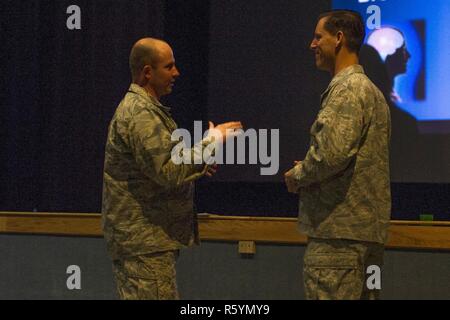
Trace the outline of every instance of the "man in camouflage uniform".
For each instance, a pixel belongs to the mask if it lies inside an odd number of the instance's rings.
[[[106,146],[103,183],[102,225],[109,252],[113,261],[113,271],[117,284],[118,294],[121,299],[178,299],[176,281],[175,262],[180,248],[186,247],[198,242],[197,220],[193,205],[193,181],[205,175],[210,175],[215,172],[214,167],[206,165],[207,159],[200,164],[181,163],[176,165],[171,158],[171,151],[179,141],[172,141],[171,134],[178,127],[170,115],[170,109],[160,104],[160,97],[171,92],[174,83],[179,75],[170,46],[163,41],[146,37],[138,41],[132,48],[129,61],[133,82],[118,107],[110,124]],[[210,122],[211,134],[191,149],[192,157],[202,152],[202,148],[231,136],[230,130],[241,129],[240,122],[231,122],[215,126]]]
[[[292,169],[284,174],[289,192],[299,193],[299,229],[309,237],[304,258],[304,284],[307,299],[374,299],[379,297],[379,290],[369,290],[366,285],[366,268],[372,264],[381,268],[390,217],[389,141],[390,137],[390,118],[388,106],[382,94],[366,76],[358,61],[358,52],[364,38],[364,25],[359,14],[349,11],[334,11],[323,14],[319,18],[311,48],[315,53],[317,68],[331,72],[333,79],[321,97],[321,107],[318,115],[312,126],[310,147],[303,161],[297,161]]]

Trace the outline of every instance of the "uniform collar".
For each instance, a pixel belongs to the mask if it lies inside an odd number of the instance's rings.
[[[364,74],[364,70],[362,66],[358,64],[354,64],[341,70],[339,73],[334,76],[327,88],[321,95],[321,99],[322,101],[325,96],[334,86],[345,78],[352,74],[359,73],[360,73]]]
[[[345,68],[335,75],[331,82],[329,86],[333,86],[336,83],[340,81],[344,78],[352,74],[356,73],[360,73],[364,74],[364,70],[362,66],[358,64],[355,64]]]
[[[170,114],[170,112],[171,108],[166,106],[162,105],[160,101],[154,97],[149,94],[148,93],[145,89],[137,84],[133,83],[129,87],[128,91],[139,95],[148,100],[154,105],[155,105],[164,111]]]

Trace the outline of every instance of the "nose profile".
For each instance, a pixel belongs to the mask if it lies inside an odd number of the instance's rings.
[[[315,50],[317,46],[315,39],[313,39],[310,44],[309,48],[311,49],[309,50]]]
[[[406,60],[408,60],[412,57],[411,56],[410,52],[406,49],[406,53],[405,51],[406,55]]]
[[[179,70],[178,70],[176,66],[174,68],[173,78],[174,76],[175,78],[180,76]]]

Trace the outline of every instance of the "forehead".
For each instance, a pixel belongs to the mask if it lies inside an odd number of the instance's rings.
[[[163,46],[159,48],[158,49],[158,62],[163,63],[171,62],[174,61],[174,58],[172,49],[168,46]]]
[[[318,22],[316,26],[315,33],[319,33],[321,34],[325,33],[329,33],[325,28],[325,24],[329,17],[322,17]]]

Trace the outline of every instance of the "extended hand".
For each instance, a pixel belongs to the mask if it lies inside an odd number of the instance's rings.
[[[216,126],[214,126],[213,122],[209,121],[209,135],[211,135],[215,137],[217,141],[224,142],[228,139],[237,136],[242,133],[243,126],[242,125],[240,121],[227,122]]]

